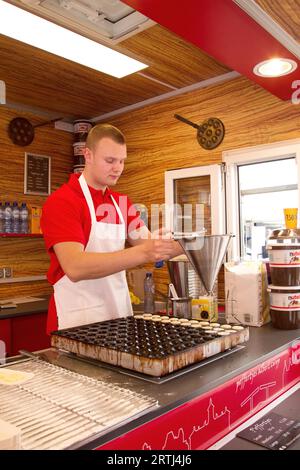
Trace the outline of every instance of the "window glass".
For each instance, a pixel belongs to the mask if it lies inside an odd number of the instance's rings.
[[[284,222],[283,209],[289,207],[298,207],[298,194],[296,158],[290,158],[279,160],[238,166],[240,221],[241,258],[246,259],[267,258],[266,247],[266,241],[271,231],[284,226]]]
[[[203,226],[206,230],[206,234],[211,234],[211,187],[210,175],[206,175],[204,176],[198,176],[187,178],[181,178],[174,181],[174,199],[175,204],[178,204],[178,210],[174,215],[174,225],[175,231],[186,231],[186,232],[202,230]]]

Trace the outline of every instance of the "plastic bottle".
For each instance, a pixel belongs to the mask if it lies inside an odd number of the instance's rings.
[[[4,213],[4,232],[7,233],[11,233],[12,231],[12,210],[11,206],[9,202],[5,202]]]
[[[17,201],[13,202],[12,213],[12,232],[15,233],[20,233],[20,211]]]
[[[3,233],[4,231],[4,208],[2,202],[0,202],[0,233]]]
[[[28,210],[26,204],[27,203],[22,203],[20,210],[20,233],[28,233]]]
[[[153,279],[152,274],[151,272],[147,272],[146,275],[144,282],[144,312],[147,313],[154,313],[155,311],[155,303],[154,299],[155,287]]]

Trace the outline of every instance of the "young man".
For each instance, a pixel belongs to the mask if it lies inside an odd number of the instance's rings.
[[[47,331],[51,331],[131,315],[132,310],[125,272],[126,270],[142,264],[170,259],[182,252],[179,244],[162,236],[153,238],[147,228],[139,218],[127,196],[114,192],[109,188],[116,184],[123,171],[126,157],[126,145],[124,135],[115,127],[103,123],[92,128],[87,138],[85,154],[85,168],[82,174],[72,174],[68,182],[51,194],[44,205],[41,224],[46,245],[50,258],[50,267],[48,273],[48,279],[55,289],[49,305]],[[126,238],[131,246],[124,250]]]

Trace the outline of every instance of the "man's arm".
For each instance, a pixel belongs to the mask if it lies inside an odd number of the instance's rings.
[[[147,239],[133,247],[115,252],[103,253],[85,252],[84,247],[81,243],[73,242],[64,242],[58,243],[53,246],[54,251],[63,270],[72,282],[83,280],[101,278],[121,271],[130,269],[139,265],[157,261],[170,259],[173,255],[174,245],[174,241],[160,238],[157,239]]]
[[[145,241],[149,239],[153,236],[146,226],[141,226],[141,227],[135,230],[134,230],[129,234],[128,235],[127,239],[130,245],[134,247],[137,246],[141,245],[146,242]],[[170,240],[172,244],[172,253],[170,257],[171,258],[178,256],[184,253],[183,249],[179,243],[173,240]],[[167,236],[168,232],[166,229],[161,229],[157,232],[159,237],[164,235]]]

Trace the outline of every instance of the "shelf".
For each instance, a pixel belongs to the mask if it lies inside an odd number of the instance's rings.
[[[44,236],[41,234],[30,234],[32,233],[27,234],[23,234],[5,233],[1,233],[0,231],[0,238],[41,238]]]

